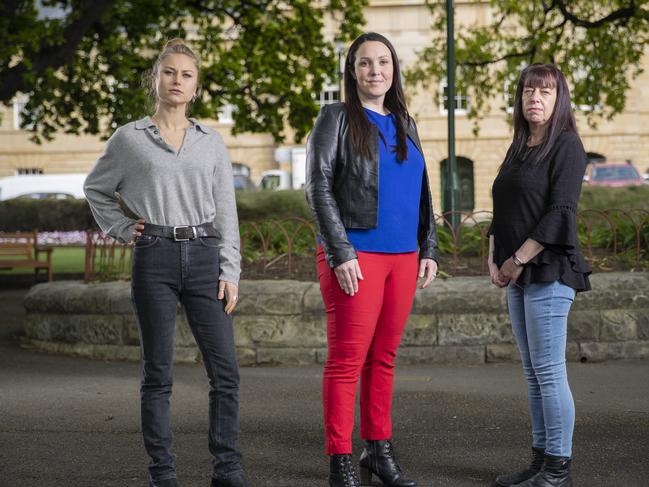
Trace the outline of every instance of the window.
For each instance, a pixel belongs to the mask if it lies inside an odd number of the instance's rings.
[[[572,75],[573,86],[571,90],[573,99],[577,98],[586,102],[578,105],[572,103],[573,109],[583,112],[601,111],[601,105],[599,102],[597,94],[598,86],[598,81],[592,76],[596,69],[592,67],[590,74],[583,66],[573,68]]]
[[[592,152],[588,152],[586,153],[588,160],[589,163],[605,163],[607,159],[606,158],[606,157],[598,153]]]
[[[14,129],[19,130],[21,129],[21,125],[23,120],[22,113],[26,105],[28,99],[24,96],[19,96],[14,99],[13,104],[13,125]]]
[[[218,112],[218,122],[222,124],[233,124],[233,117],[234,105],[230,104],[225,104]]]
[[[43,174],[44,172],[43,168],[17,168],[16,170],[16,174],[19,175],[36,175]]]
[[[316,101],[320,107],[338,102],[340,99],[340,90],[338,85],[327,84],[324,88],[320,93],[318,98]]]
[[[634,167],[630,165],[619,165],[595,166],[592,171],[592,180],[597,181],[632,180],[641,180],[640,176]]]
[[[514,112],[515,97],[516,93],[517,85],[517,81],[506,80],[504,84],[504,93],[503,91],[504,104],[506,113],[510,114]]]
[[[455,110],[455,114],[465,114],[468,112],[470,100],[468,95],[456,92],[455,97],[455,101],[454,105]],[[443,80],[440,84],[440,98],[439,102],[441,114],[447,114],[449,105],[448,98],[448,90],[447,81]]]
[[[281,187],[281,175],[266,175],[262,178],[260,186],[262,190],[275,190]]]
[[[511,72],[507,73],[504,82],[503,100],[506,113],[511,114],[514,112],[515,98],[519,80],[522,72],[526,67],[527,63],[519,63],[517,67]]]
[[[242,163],[236,162],[232,162],[232,166],[233,174],[237,175],[241,175],[250,176],[251,172],[250,167],[247,165]]]
[[[459,200],[457,203],[457,210],[467,212],[473,211],[475,207],[474,188],[474,164],[472,160],[461,156],[456,157],[457,173],[459,188]],[[443,159],[440,164],[440,176],[443,205],[443,212],[450,211],[450,201],[445,190],[447,181],[447,159]]]

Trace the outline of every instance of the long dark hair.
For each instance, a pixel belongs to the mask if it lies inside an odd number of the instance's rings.
[[[344,77],[345,93],[344,101],[350,128],[352,144],[355,151],[368,159],[372,157],[370,145],[371,124],[362,106],[357,90],[357,83],[353,76],[357,50],[362,44],[369,41],[377,41],[382,43],[390,50],[393,67],[393,73],[392,84],[385,96],[384,105],[395,117],[397,143],[395,152],[399,161],[407,160],[407,132],[409,120],[401,79],[398,57],[394,48],[388,39],[378,33],[370,32],[361,35],[355,39],[348,51],[345,63]]]
[[[544,159],[550,152],[560,134],[565,131],[577,133],[576,123],[572,108],[569,88],[565,76],[554,64],[532,64],[524,69],[521,73],[516,92],[513,117],[514,123],[514,132],[513,141],[503,166],[507,165],[518,159],[522,159],[528,151],[527,142],[530,135],[529,125],[523,114],[522,99],[523,92],[526,87],[545,87],[556,88],[556,99],[554,109],[543,139],[531,156],[530,162],[534,164]]]

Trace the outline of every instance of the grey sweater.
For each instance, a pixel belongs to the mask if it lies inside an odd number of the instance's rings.
[[[139,217],[150,223],[169,226],[192,225],[211,222],[220,236],[220,279],[238,284],[240,271],[239,232],[231,164],[224,142],[218,133],[192,119],[192,125],[187,131],[183,145],[179,151],[165,143],[153,121],[147,117],[118,128],[108,141],[105,150],[86,179],[84,190],[95,219],[103,231],[122,242],[130,242],[136,221],[125,216],[118,203],[119,197]]]

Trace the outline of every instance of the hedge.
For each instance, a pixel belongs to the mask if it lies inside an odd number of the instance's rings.
[[[603,210],[615,208],[624,209],[642,209],[649,210],[649,183],[642,186],[618,187],[594,187],[583,186],[579,205],[580,209],[598,209]]]
[[[29,231],[35,229],[42,231],[70,231],[92,229],[98,228],[85,199],[53,200],[14,199],[0,202],[0,231],[12,232],[19,231]]]
[[[51,200],[14,199],[0,202],[0,231],[8,232],[37,230],[42,231],[70,231],[92,229],[98,229],[87,203],[85,199]],[[302,189],[293,191],[242,191],[236,193],[239,217],[242,222],[274,218],[280,219],[292,216],[311,218]]]
[[[38,200],[17,199],[0,202],[0,231],[18,231],[22,230],[59,231],[97,229],[96,224],[85,200]],[[237,203],[240,222],[273,219],[281,219],[291,216],[297,216],[312,219],[302,190],[290,190],[286,191],[237,191]],[[649,209],[649,185],[638,187],[613,188],[593,187],[583,187],[580,208],[596,208],[601,209],[616,208],[624,209],[635,208]]]

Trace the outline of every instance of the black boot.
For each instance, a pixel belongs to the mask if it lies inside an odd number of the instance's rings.
[[[506,487],[515,485],[533,477],[535,475],[540,471],[544,463],[544,451],[543,449],[532,447],[532,460],[530,465],[524,470],[514,473],[497,476],[495,483],[497,486]]]
[[[360,463],[361,481],[363,485],[371,485],[372,474],[376,475],[383,483],[387,487],[417,487],[417,482],[413,480],[405,478],[400,467],[397,462],[393,450],[392,443],[388,440],[368,440],[360,458]]]
[[[559,457],[545,454],[544,464],[540,472],[533,477],[519,484],[516,484],[515,487],[572,487],[573,485],[570,473],[571,458]]]
[[[329,486],[332,487],[360,487],[360,482],[357,476],[351,459],[351,455],[347,454],[337,455],[335,454],[330,456],[330,463]]]
[[[248,487],[247,481],[242,471],[235,474],[225,477],[212,478],[211,487]]]

